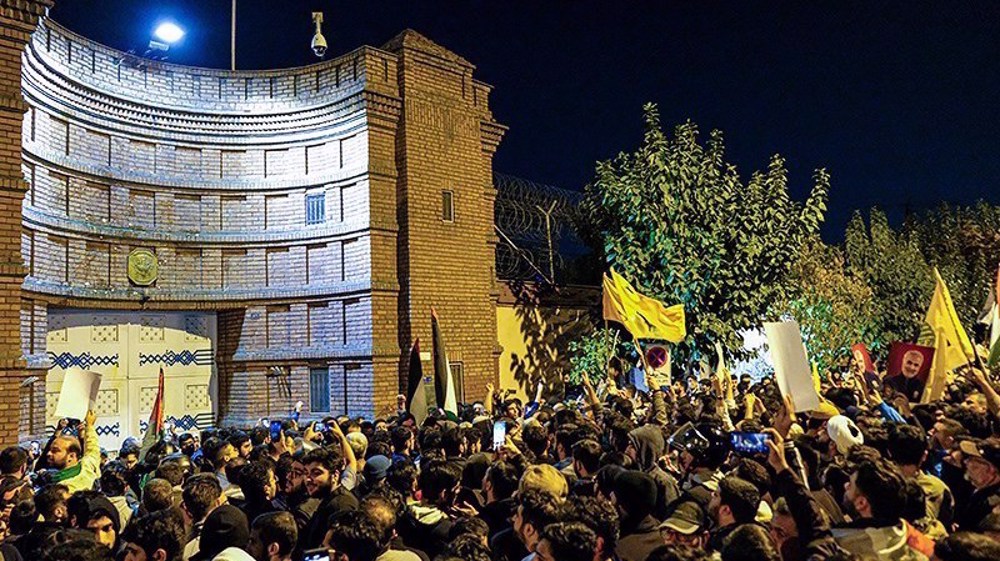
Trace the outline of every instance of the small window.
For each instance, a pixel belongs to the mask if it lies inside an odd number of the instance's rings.
[[[448,222],[454,222],[455,218],[454,199],[454,192],[452,191],[446,190],[442,192],[442,220]]]
[[[315,194],[310,194],[306,196],[306,224],[311,225],[325,223],[325,193],[317,193]]]
[[[310,369],[310,412],[314,413],[319,412],[330,412],[330,384],[329,369],[328,367]]]

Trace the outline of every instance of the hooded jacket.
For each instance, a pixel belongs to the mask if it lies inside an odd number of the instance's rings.
[[[402,518],[399,532],[406,546],[425,552],[430,558],[434,558],[444,550],[449,541],[448,537],[452,526],[452,520],[446,513],[435,506],[424,503],[412,502],[407,506],[406,513]]]
[[[653,514],[657,519],[662,520],[668,516],[668,507],[679,495],[678,486],[675,479],[659,467],[657,461],[664,453],[666,444],[659,426],[653,425],[643,425],[629,432],[629,442],[636,450],[636,468],[653,478],[657,486],[657,499]]]

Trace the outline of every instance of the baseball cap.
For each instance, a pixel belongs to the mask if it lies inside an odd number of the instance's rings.
[[[668,529],[684,535],[690,535],[703,528],[705,524],[704,517],[704,512],[698,503],[691,501],[685,501],[678,505],[670,516],[659,526],[660,530]]]
[[[961,452],[967,456],[977,457],[986,461],[1000,469],[1000,439],[994,438],[989,438],[984,440],[972,439],[962,441],[959,446]]]
[[[837,415],[830,418],[827,424],[827,432],[830,438],[835,442],[837,449],[840,454],[846,455],[852,446],[864,444],[864,437],[862,433],[855,423],[849,418],[843,415]]]

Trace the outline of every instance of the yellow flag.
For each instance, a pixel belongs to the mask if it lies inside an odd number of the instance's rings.
[[[818,372],[818,368],[817,364],[814,360],[811,365],[812,367],[811,374],[814,387],[817,394],[822,395],[822,388],[821,379]]]
[[[928,403],[940,399],[944,392],[947,380],[947,372],[945,356],[941,351],[943,336],[941,330],[936,330],[935,335],[935,344],[936,350],[932,360],[932,364],[920,403]]]
[[[956,312],[948,289],[936,268],[934,269],[936,287],[926,315],[925,321],[936,335],[936,342],[935,361],[939,361],[944,371],[952,370],[973,361],[975,356],[971,341],[962,326]]]
[[[625,279],[612,269],[609,276],[605,276],[603,285],[604,289],[604,319],[619,322],[629,330],[636,339],[653,339],[680,342],[686,335],[684,310],[682,305],[666,306],[658,300],[642,295]]]

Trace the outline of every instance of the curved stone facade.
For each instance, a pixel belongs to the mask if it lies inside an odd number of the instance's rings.
[[[245,423],[286,409],[298,399],[310,404],[310,372],[328,370],[330,411],[305,411],[309,414],[343,413],[372,416],[391,408],[406,367],[406,350],[418,335],[430,342],[429,308],[435,306],[445,323],[452,359],[462,364],[466,387],[478,388],[496,376],[496,356],[492,157],[504,130],[487,110],[489,87],[472,79],[474,66],[416,33],[407,30],[382,48],[365,47],[313,66],[271,71],[220,71],[152,62],[96,44],[48,20],[41,23],[24,50],[21,75],[26,112],[22,121],[23,173],[28,185],[22,206],[21,252],[26,274],[22,284],[21,345],[30,368],[41,373],[52,365],[44,352],[49,308],[106,308],[141,311],[209,310],[217,312],[218,338],[216,349],[219,421]],[[155,253],[160,274],[148,287],[128,278],[129,254],[140,248]],[[22,391],[22,409],[44,408],[44,395]],[[441,214],[445,191],[454,208],[451,221]],[[40,432],[37,419],[21,426],[22,435]]]

